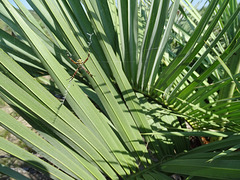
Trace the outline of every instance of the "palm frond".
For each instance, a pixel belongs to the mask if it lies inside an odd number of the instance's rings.
[[[222,179],[239,177],[239,133],[239,93],[239,61],[239,15],[240,7],[235,0],[219,1],[212,1],[200,10],[194,8],[190,2],[177,1],[136,1],[92,0],[74,1],[70,0],[46,1],[27,1],[34,11],[29,11],[20,1],[16,1],[18,8],[13,7],[7,0],[1,0],[0,17],[13,30],[13,36],[0,29],[0,96],[31,125],[31,130],[0,109],[0,125],[23,141],[44,160],[0,137],[0,149],[13,155],[54,179],[119,179],[123,178],[140,179],[170,179],[171,175],[187,178],[201,177]],[[192,145],[189,137],[211,137],[211,143],[191,149]],[[77,68],[69,58],[69,54],[73,60],[90,58],[81,67],[72,80],[71,77]],[[0,172],[13,177],[25,178],[1,165]],[[57,93],[62,95],[60,101],[56,97]],[[212,142],[214,137],[220,141]],[[45,79],[46,74],[49,80]]]

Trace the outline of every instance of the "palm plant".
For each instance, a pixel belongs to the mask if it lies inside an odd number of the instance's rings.
[[[166,0],[139,1],[89,0],[75,1],[71,0],[27,1],[41,20],[37,21],[32,14],[19,1],[15,1],[19,9],[15,8],[6,0],[1,0],[0,13],[1,19],[10,26],[16,36],[12,36],[1,29],[0,74],[0,95],[9,104],[34,128],[29,129],[9,115],[0,110],[0,124],[24,142],[41,156],[43,160],[8,141],[1,137],[0,149],[9,153],[47,174],[54,179],[119,179],[123,178],[144,179],[170,179],[171,174],[179,174],[188,179],[198,179],[198,177],[221,179],[237,179],[240,175],[240,162],[238,149],[240,145],[239,127],[239,75],[240,65],[239,34],[239,12],[240,8],[235,0],[210,1],[202,16],[198,12],[188,1],[183,2],[179,0],[172,1]],[[199,136],[216,137],[223,140],[210,143],[191,150],[188,136]],[[74,79],[69,79],[76,69],[69,59],[68,54],[75,60],[80,58],[85,59],[90,54],[89,59],[83,65],[87,70],[81,69]],[[9,168],[1,166],[0,172],[16,178],[25,178]],[[41,77],[45,75],[51,76],[52,82]],[[63,96],[60,101],[55,97],[58,92]]]

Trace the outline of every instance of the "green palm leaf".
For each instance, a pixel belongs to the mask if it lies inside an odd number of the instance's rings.
[[[0,109],[0,125],[27,144],[33,151],[45,159],[45,161],[1,137],[0,148],[32,166],[51,178],[56,179],[169,179],[171,175],[192,178],[198,177],[223,179],[239,177],[239,133],[239,94],[239,23],[238,19],[240,7],[235,0],[221,1],[211,1],[207,8],[195,9],[190,2],[177,1],[136,1],[92,0],[74,1],[70,0],[48,1],[27,1],[34,11],[28,11],[20,1],[16,1],[18,8],[14,8],[7,0],[1,0],[0,17],[15,32],[13,36],[1,29],[0,34],[0,96],[31,125],[31,130]],[[216,138],[220,141],[210,143],[191,150],[192,145],[188,138],[201,136]],[[90,53],[89,59],[83,65],[87,71],[81,68],[74,78],[70,79],[77,67],[70,61],[68,54],[75,60],[80,58],[84,61]],[[2,165],[0,171],[8,176],[25,178]],[[62,94],[60,101],[56,98],[56,94]],[[88,75],[87,70],[94,76]]]

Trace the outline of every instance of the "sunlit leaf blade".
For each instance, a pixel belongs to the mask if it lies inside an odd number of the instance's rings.
[[[139,133],[135,131],[136,127],[148,126],[146,122],[145,116],[141,113],[141,109],[137,101],[138,101],[126,77],[123,71],[120,67],[121,67],[120,62],[115,54],[111,46],[109,46],[109,41],[105,35],[104,37],[104,32],[102,27],[100,23],[97,19],[93,18],[93,23],[92,21],[93,26],[95,29],[101,33],[97,34],[101,46],[105,54],[110,67],[111,67],[113,74],[120,89],[123,93],[124,100],[125,100],[128,107],[132,115],[133,116],[128,116],[131,114],[121,115],[121,117],[123,117],[127,115],[127,121],[130,126],[134,128],[130,130],[126,123],[123,124],[125,124],[124,131],[126,131],[130,139],[129,139],[131,142],[131,137],[135,136],[135,137],[140,140],[138,141],[141,142],[141,138]],[[89,8],[89,11],[92,12],[92,7],[90,3],[91,2],[86,1],[87,8]],[[143,152],[146,152],[145,147],[144,148],[141,144],[140,146],[140,150],[141,148]],[[139,109],[139,111],[131,111],[131,109]],[[140,159],[144,162],[146,160],[142,159]],[[134,147],[135,149],[136,151],[136,147]],[[133,117],[134,119],[131,118]]]
[[[31,82],[30,78],[26,78],[23,82],[27,85],[33,84],[31,85],[36,84],[30,88],[30,86],[29,85],[30,91],[31,91],[35,92],[37,96],[35,97],[41,98],[42,102],[46,104],[56,114],[54,119],[56,120],[58,116],[66,121],[70,124],[72,124],[72,127],[77,128],[77,129],[81,127],[82,127],[82,125],[76,117],[69,111],[59,102],[53,97],[53,99],[49,99],[49,97],[48,92],[44,92],[47,94],[42,93],[45,91],[44,89],[40,90],[42,88],[37,86],[39,85],[34,83],[36,82]],[[92,131],[96,136],[104,138],[109,147],[113,148],[112,150],[117,157],[121,161],[125,161],[122,156],[124,156],[116,152],[115,153],[116,149],[120,150],[121,148],[123,153],[125,150],[120,143],[116,138],[112,131],[108,126],[107,120],[103,120],[99,126],[101,131],[97,135],[97,131]],[[9,71],[12,68],[12,73],[14,73],[16,77],[20,78],[25,75],[25,77],[27,77],[27,75],[20,71],[22,69],[18,67],[18,71],[14,70],[13,71],[14,67],[16,69],[17,64],[16,64],[11,67],[9,63],[10,61],[9,59],[5,58],[6,62],[2,62],[3,64],[7,63]],[[127,155],[123,155],[128,159],[129,158]],[[113,139],[108,139],[109,136],[113,137],[111,138]],[[101,114],[100,117],[105,118]],[[71,121],[67,120],[71,117]],[[129,160],[127,162],[131,164]],[[78,131],[84,131],[82,130],[78,129],[80,130]],[[106,126],[104,128],[103,124],[104,125]],[[48,105],[52,104],[52,106]],[[88,136],[90,135],[88,132]]]
[[[211,28],[209,28],[207,33],[206,33],[204,38],[203,39],[202,37],[200,44],[199,42],[197,46],[194,50],[193,48],[204,29],[208,22],[215,7],[216,7],[217,3],[216,1],[212,1],[209,6],[207,10],[198,25],[188,42],[184,48],[178,56],[168,67],[168,68],[163,71],[160,78],[156,81],[155,88],[162,90],[166,88],[172,83],[175,78],[179,75],[186,66],[187,64],[191,62],[192,58],[191,56],[195,56],[197,52],[198,52],[205,42],[204,41],[206,37],[207,39],[214,27],[214,23],[217,23],[217,19],[220,18],[221,13],[219,11],[219,15],[215,17],[215,21],[212,22],[212,24]],[[225,6],[221,6],[223,11],[228,2],[226,0],[225,2]]]
[[[27,157],[41,164],[40,169],[46,164],[50,171],[44,169],[45,174],[52,172],[51,179],[67,176],[59,179],[145,179],[196,178],[235,179],[239,174],[239,133],[240,97],[239,92],[240,62],[239,39],[240,35],[238,18],[240,7],[236,0],[212,1],[193,6],[194,2],[175,0],[177,1],[142,0],[138,1],[92,0],[75,1],[71,0],[32,1],[27,0],[33,10],[28,10],[20,1],[16,1],[17,7],[12,6],[8,0],[1,0],[0,17],[9,27],[0,31],[0,97],[6,102],[25,120],[31,125],[31,130],[0,110],[0,125],[25,143],[38,157],[23,150],[15,152],[15,145],[2,138],[1,149],[27,162]],[[39,156],[45,160],[43,165]]]
[[[171,93],[169,99],[168,97],[168,101],[172,103],[171,101],[175,96],[176,93],[182,85],[189,77],[189,76],[193,74],[194,72],[199,66],[203,61],[204,59],[210,51],[211,49],[210,47],[214,47],[219,40],[224,34],[228,29],[233,20],[234,20],[239,12],[240,9],[238,9],[232,16],[228,22],[224,27],[222,30],[214,40],[211,44],[210,46],[201,56],[198,60],[198,61],[194,63],[194,64],[190,69],[188,72],[177,85]],[[197,85],[197,83],[192,81],[191,86],[193,83]],[[212,72],[209,72],[209,76],[210,76]],[[193,88],[190,90],[192,91],[195,89]],[[199,80],[198,83],[199,85]]]
[[[168,11],[169,1],[153,1],[152,5],[151,6],[150,15],[146,26],[146,30],[144,35],[140,53],[139,58],[138,73],[137,80],[139,85],[138,85],[142,90],[146,88],[149,77],[152,71],[152,67],[158,50],[161,42],[160,40],[164,29],[165,19],[166,21],[167,16],[166,16]]]
[[[41,149],[41,152],[47,154],[47,156],[51,157],[53,161],[56,165],[58,164],[60,168],[66,168],[72,173],[77,176],[81,177],[92,178],[91,176],[87,175],[86,169],[82,169],[74,163],[68,160],[70,159],[52,146],[49,144],[39,136],[25,127],[23,124],[21,124],[1,110],[1,118],[5,118],[3,119],[5,120],[0,123],[9,130],[14,129],[14,126],[18,125],[18,131],[17,129],[14,133],[15,135],[21,138],[28,144],[35,149]],[[66,178],[69,179],[69,176],[61,172],[56,168],[22,149],[11,143],[1,138],[1,149],[25,161],[29,161],[30,164],[39,168],[46,173],[50,172],[49,173],[54,176],[62,176],[62,178]],[[44,169],[38,167],[41,163],[43,168],[44,167],[46,168]],[[101,174],[98,174],[99,177],[101,177]]]

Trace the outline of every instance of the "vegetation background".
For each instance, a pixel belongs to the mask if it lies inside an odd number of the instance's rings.
[[[31,12],[19,1],[14,1],[19,8],[15,8],[6,0],[1,0],[0,13],[1,20],[0,39],[0,97],[12,108],[11,113],[3,111],[7,107],[2,102],[0,113],[0,125],[6,130],[1,130],[0,149],[8,154],[1,154],[0,172],[7,176],[17,179],[37,178],[68,179],[219,179],[238,179],[240,175],[240,142],[239,129],[240,106],[239,102],[240,48],[239,38],[240,32],[239,16],[240,6],[236,0],[202,1],[194,7],[189,1],[151,0],[140,1],[88,0],[77,1],[67,0],[46,1],[42,0],[27,1],[32,8]],[[73,80],[70,79],[77,67],[70,61],[68,54],[75,60],[80,59],[84,60],[90,55],[89,59],[83,65],[93,76],[92,78],[82,67]],[[35,169],[28,175],[18,171],[26,164]]]

